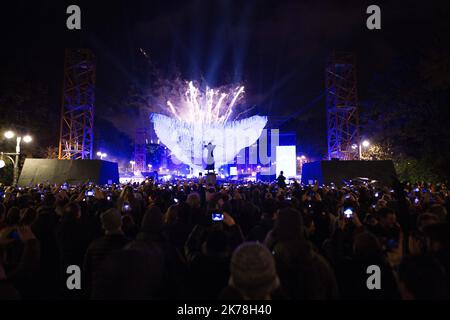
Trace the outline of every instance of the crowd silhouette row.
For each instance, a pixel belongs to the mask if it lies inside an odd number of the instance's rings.
[[[388,187],[361,181],[338,185],[302,185],[296,182],[286,185],[283,178],[273,183],[253,182],[238,182],[207,185],[202,179],[162,182],[149,179],[137,184],[98,186],[91,184],[80,186],[42,184],[32,187],[0,187],[2,199],[0,206],[0,299],[145,299],[162,300],[173,299],[196,300],[237,299],[323,300],[338,299],[448,299],[450,291],[450,228],[448,221],[450,198],[445,184],[401,184],[398,180]],[[70,290],[67,286],[67,268],[72,265],[80,266],[81,274],[81,289]],[[372,265],[379,266],[381,289],[370,290],[367,284],[367,268]]]

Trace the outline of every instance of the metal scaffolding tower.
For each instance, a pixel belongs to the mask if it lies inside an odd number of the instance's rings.
[[[358,104],[355,59],[352,53],[341,52],[333,53],[326,69],[326,95],[327,117],[328,143],[328,158],[331,159],[335,158],[343,160],[354,160],[359,158],[359,127]]]
[[[62,106],[61,111],[61,122],[58,159],[92,159],[93,155],[94,105],[95,98],[94,93],[96,73],[94,54],[88,49],[66,49],[65,56]]]
[[[135,141],[135,148],[134,159],[135,163],[134,167],[134,171],[139,172],[143,172],[147,171],[146,156],[146,148],[148,140],[147,139],[147,130],[144,128],[137,128],[136,130]]]

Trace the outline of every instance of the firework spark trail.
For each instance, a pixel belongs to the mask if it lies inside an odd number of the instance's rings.
[[[228,92],[221,92],[220,89],[207,88],[203,92],[190,81],[186,91],[182,100],[175,104],[168,100],[167,104],[170,114],[179,120],[183,120],[189,122],[193,122],[209,124],[214,123],[225,123],[230,120],[234,110],[234,108],[241,98],[244,92],[244,86],[239,86]]]
[[[169,117],[159,114],[152,114],[155,131],[161,142],[169,148],[174,156],[182,162],[188,164],[193,168],[202,169],[204,145],[210,142],[216,146],[214,153],[215,165],[218,167],[233,160],[240,150],[256,142],[267,122],[267,117],[255,116],[237,121],[241,114],[248,112],[251,108],[236,115],[234,111],[244,93],[244,86],[236,86],[230,89],[216,89],[207,87],[203,90],[197,87],[190,80],[184,90],[180,90],[170,99],[166,100]]]

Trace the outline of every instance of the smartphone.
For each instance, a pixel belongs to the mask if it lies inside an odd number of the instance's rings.
[[[174,198],[174,202],[177,203],[180,201],[176,198]]]
[[[374,196],[377,198],[379,197],[379,193],[377,191]]]
[[[223,221],[224,217],[224,215],[219,213],[213,213],[212,216],[212,221]]]
[[[130,206],[129,203],[124,203],[123,207],[123,211],[129,211],[130,210]]]
[[[107,197],[108,202],[109,201],[111,201],[111,196],[109,194]]]
[[[415,204],[417,204],[421,201],[420,200],[417,196],[414,201]]]
[[[68,189],[67,185],[62,185],[61,188],[63,190],[67,190]]]
[[[353,215],[353,208],[349,207],[347,208],[345,208],[344,211],[344,216],[347,218],[351,218]]]
[[[41,200],[44,200],[45,196],[45,194],[41,194]]]
[[[86,196],[90,197],[94,196],[94,191],[92,190],[87,190],[85,193]]]

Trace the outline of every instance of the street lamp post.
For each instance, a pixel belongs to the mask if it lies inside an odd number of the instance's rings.
[[[298,162],[297,169],[299,175],[303,174],[302,173],[302,167],[304,163],[306,163],[307,158],[306,157],[305,155],[300,155],[302,156],[297,156],[296,158]]]
[[[99,151],[98,153],[97,151],[97,156],[100,157],[101,160],[104,160],[102,159],[107,157],[107,154],[105,153],[103,153]]]
[[[16,185],[18,180],[18,167],[20,151],[20,145],[22,138],[18,136],[16,139],[16,152],[14,164],[13,177],[14,185]]]
[[[358,143],[360,144],[354,144],[350,147],[355,150],[357,148],[358,148],[359,160],[363,159],[362,158],[362,149],[364,148],[368,148],[370,146],[370,142],[368,140],[364,140],[361,142]]]
[[[367,140],[363,140],[365,141],[360,142],[359,147],[359,160],[363,159],[362,158],[362,149],[363,147],[366,148],[370,146],[370,142]]]
[[[19,162],[20,151],[21,151],[20,147],[22,140],[26,143],[30,143],[32,141],[32,137],[29,135],[25,135],[24,137],[20,136],[16,136],[16,146],[15,153],[9,153],[9,155],[15,155],[15,160],[13,161],[11,157],[11,159],[13,163],[13,185],[17,185],[18,180]],[[6,131],[4,134],[5,138],[10,139],[12,139],[15,135],[15,133],[11,131]]]

